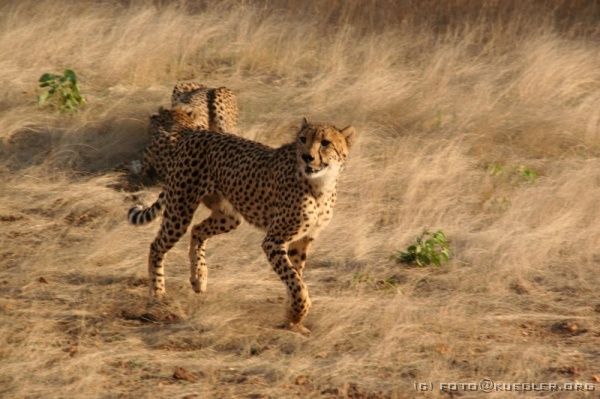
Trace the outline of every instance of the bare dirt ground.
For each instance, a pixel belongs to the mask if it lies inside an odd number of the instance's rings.
[[[342,397],[347,398],[478,397],[600,397],[600,7],[594,2],[393,1],[302,2],[226,2],[215,7],[211,2],[4,2],[0,6],[0,288],[0,396],[7,398],[67,397],[230,398]],[[285,313],[285,290],[259,249],[263,234],[248,225],[208,243],[209,286],[206,295],[193,294],[188,282],[187,234],[169,254],[166,263],[168,301],[159,307],[147,308],[146,255],[158,225],[137,228],[126,224],[126,210],[137,201],[151,202],[161,188],[139,185],[121,166],[142,156],[149,114],[167,103],[174,82],[190,78],[213,86],[226,85],[239,94],[242,135],[275,146],[291,140],[303,116],[356,127],[360,137],[341,180],[335,217],[310,254],[305,277],[314,302],[306,325],[313,331],[310,338],[276,328]],[[36,106],[37,79],[43,72],[61,72],[65,67],[76,70],[87,105],[75,116]],[[408,246],[423,229],[442,229],[451,240],[453,259],[440,267],[409,267],[390,260],[391,253]],[[439,382],[476,383],[485,377],[500,383],[580,383],[596,389],[580,392],[440,392]],[[433,391],[417,394],[414,383],[434,383]]]

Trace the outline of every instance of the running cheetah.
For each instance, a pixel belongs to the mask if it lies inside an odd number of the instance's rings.
[[[203,202],[212,212],[208,218],[192,227],[189,253],[191,274],[190,281],[195,292],[205,292],[207,285],[207,267],[205,261],[205,243],[210,237],[228,232],[236,228],[244,219],[266,232],[262,247],[272,267],[286,285],[290,304],[285,326],[305,334],[310,332],[302,325],[311,303],[302,275],[308,248],[319,232],[330,221],[336,198],[336,183],[356,135],[353,126],[339,129],[329,124],[309,123],[305,118],[294,142],[275,149],[231,134],[207,131],[190,132],[176,144],[176,156],[171,159],[164,189],[155,203],[147,208],[136,206],[129,210],[128,217],[131,224],[146,224],[163,212],[162,223],[158,235],[150,247],[148,266],[151,296],[161,298],[165,292],[163,258],[186,231],[199,204]]]
[[[176,142],[181,138],[182,132],[204,129],[223,132],[235,133],[238,116],[237,99],[231,90],[225,87],[215,88],[210,88],[195,82],[179,82],[174,87],[171,100],[172,106],[171,110],[160,108],[158,113],[150,116],[149,132],[151,137],[150,142],[145,150],[142,165],[142,177],[164,179],[168,160]]]

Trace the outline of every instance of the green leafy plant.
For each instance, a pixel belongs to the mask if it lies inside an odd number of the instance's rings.
[[[514,166],[510,166],[504,165],[500,163],[491,163],[487,165],[487,171],[490,175],[495,176],[504,176],[508,178],[513,181],[518,180],[524,181],[528,183],[533,183],[538,177],[538,173],[533,169],[525,165]]]
[[[405,251],[399,251],[391,256],[398,262],[412,264],[416,264],[421,267],[433,264],[438,267],[444,262],[449,260],[450,256],[450,246],[445,234],[440,230],[433,233],[425,230],[420,236],[416,238],[416,242],[408,247]]]
[[[533,182],[537,179],[538,175],[536,171],[524,165],[520,165],[517,169],[517,171],[521,177],[522,178],[529,183]]]
[[[66,69],[62,75],[58,75],[49,73],[44,73],[39,79],[39,87],[47,89],[38,96],[38,104],[43,105],[52,100],[61,112],[72,112],[76,111],[85,104],[85,99],[80,93],[77,83],[77,78],[74,70]]]

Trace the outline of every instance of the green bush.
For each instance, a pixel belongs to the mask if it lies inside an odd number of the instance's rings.
[[[517,171],[522,179],[529,183],[532,183],[537,179],[538,175],[536,171],[524,165],[519,165],[517,169]]]
[[[520,181],[524,181],[528,183],[533,183],[538,177],[538,173],[533,169],[525,165],[512,166],[504,165],[500,163],[491,163],[487,165],[487,170],[490,175],[495,176],[504,176],[510,180],[516,183]]]
[[[72,112],[76,111],[85,104],[85,100],[81,95],[78,87],[76,73],[72,70],[66,69],[61,76],[49,73],[43,74],[39,79],[39,87],[47,89],[38,96],[38,104],[43,105],[51,101],[56,105],[61,112]]]
[[[416,264],[421,267],[433,264],[438,267],[444,262],[449,260],[450,256],[450,248],[449,243],[444,232],[440,230],[434,233],[425,230],[420,236],[416,238],[416,242],[408,247],[405,251],[399,251],[392,256],[398,263]]]

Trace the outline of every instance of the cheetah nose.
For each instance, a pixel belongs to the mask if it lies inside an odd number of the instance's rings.
[[[302,158],[306,163],[309,163],[314,160],[314,157],[309,154],[304,154],[303,153]]]

